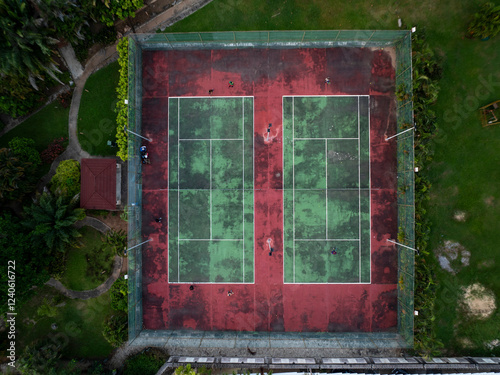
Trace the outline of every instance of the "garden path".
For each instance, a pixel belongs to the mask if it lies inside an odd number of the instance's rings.
[[[52,278],[45,284],[53,287],[67,297],[73,299],[81,299],[85,300],[97,297],[104,293],[108,291],[120,275],[123,260],[122,257],[116,256],[115,255],[113,267],[113,271],[110,277],[102,284],[95,288],[91,290],[81,291],[77,291],[71,290],[67,288],[59,281]]]

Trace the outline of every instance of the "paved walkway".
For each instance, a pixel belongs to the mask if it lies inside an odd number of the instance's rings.
[[[108,225],[96,218],[87,216],[82,220],[75,223],[76,228],[80,228],[84,226],[89,226],[99,231],[103,234],[112,229],[108,226]]]
[[[64,295],[72,299],[81,299],[85,300],[95,298],[108,291],[120,275],[123,260],[120,256],[115,256],[114,261],[113,267],[113,271],[111,275],[105,282],[94,289],[90,290],[82,291],[77,291],[71,290],[67,288],[60,282],[52,278],[45,284],[51,286],[52,286]]]

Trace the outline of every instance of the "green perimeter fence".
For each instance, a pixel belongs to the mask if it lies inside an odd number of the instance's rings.
[[[396,85],[398,134],[413,126],[411,39],[411,32],[407,30],[325,30],[321,31],[267,31],[136,34],[129,37],[129,129],[141,135],[142,69],[142,50],[207,49],[264,48],[319,48],[342,47],[394,47],[396,52]],[[135,247],[128,254],[129,296],[129,341],[134,340],[143,331],[142,314],[142,248],[139,244],[144,240],[141,233],[142,219],[142,187],[141,162],[139,154],[140,138],[135,136],[129,136],[128,149],[129,162],[128,173],[128,230],[128,242],[129,248]],[[397,137],[398,213],[398,227],[401,243],[411,248],[415,247],[414,188],[414,170],[413,131],[407,131]],[[413,325],[414,267],[414,251],[402,246],[398,246],[398,331],[407,347],[413,347]]]

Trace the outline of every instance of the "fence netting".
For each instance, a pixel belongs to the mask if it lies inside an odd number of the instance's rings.
[[[345,47],[394,47],[396,54],[396,85],[398,133],[413,127],[411,39],[411,32],[407,30],[313,30],[309,31],[279,31],[213,32],[134,34],[129,39],[129,129],[141,135],[142,74],[142,50],[262,48],[316,48]],[[414,131],[408,131],[397,137],[398,213],[398,241],[411,248],[415,248],[414,165]],[[413,347],[414,251],[398,245],[398,332],[403,342],[402,346]],[[139,154],[140,138],[129,135],[128,195],[129,199],[128,210],[129,248],[140,244],[143,240],[141,231],[142,221],[142,188],[141,163]],[[128,258],[129,292],[129,340],[135,340],[142,332],[142,246],[138,246],[129,252]]]
[[[139,154],[139,148],[141,144],[140,138],[128,133],[128,246],[129,250],[128,255],[128,282],[129,300],[128,305],[129,339],[136,337],[142,329],[142,246],[136,246],[142,242],[142,165]],[[141,68],[141,51],[140,47],[133,38],[129,38],[128,73],[128,129],[141,135],[141,103],[142,99]]]

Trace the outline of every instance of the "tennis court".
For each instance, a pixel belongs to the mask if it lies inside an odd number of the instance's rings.
[[[370,236],[369,115],[368,96],[291,96],[283,98],[284,180],[284,283],[370,283]]]
[[[399,117],[395,95],[397,74],[407,74],[397,61],[398,49],[384,46],[344,46],[341,33],[332,37],[338,45],[327,43],[291,48],[288,41],[274,47],[244,45],[239,48],[220,48],[210,43],[176,46],[167,45],[179,35],[148,35],[132,46],[134,77],[129,104],[131,130],[152,141],[131,137],[129,171],[130,245],[142,244],[129,258],[130,303],[129,314],[132,337],[154,338],[180,331],[197,333],[211,331],[216,342],[224,344],[218,335],[226,331],[247,331],[264,338],[258,345],[273,345],[280,333],[320,332],[325,333],[397,333],[400,304],[398,249],[386,240],[397,238],[399,223],[397,137],[387,142],[384,138],[397,133]],[[137,153],[141,145],[146,143],[152,164],[141,165]],[[256,34],[270,44],[274,33]],[[413,293],[409,283],[404,293]],[[215,33],[206,36],[217,38],[223,34]]]
[[[169,200],[169,281],[180,283],[229,283],[252,283],[254,279],[253,242],[253,97],[170,97],[169,102]]]

